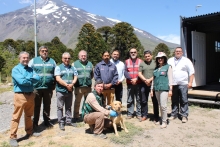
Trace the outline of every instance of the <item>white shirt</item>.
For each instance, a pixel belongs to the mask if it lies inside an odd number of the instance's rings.
[[[171,57],[168,61],[168,64],[172,66],[173,72],[173,85],[187,85],[189,81],[189,77],[193,74],[195,73],[195,72],[192,62],[187,58],[182,56],[180,59],[176,59],[175,57]]]
[[[122,82],[124,79],[125,78],[124,75],[125,66],[123,62],[118,60],[116,61],[115,61],[112,59],[110,59],[110,63],[111,62],[116,66],[118,73],[118,81]]]

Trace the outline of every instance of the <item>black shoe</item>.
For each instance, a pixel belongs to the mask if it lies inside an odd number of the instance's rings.
[[[49,121],[45,121],[44,124],[47,128],[52,128],[53,126],[53,124]]]
[[[75,123],[79,121],[79,118],[73,118],[73,123]]]
[[[75,123],[66,123],[66,127],[67,126],[77,127],[77,124]]]
[[[9,142],[10,146],[13,147],[18,147],[18,143],[16,139],[10,139]]]
[[[60,123],[59,126],[60,130],[64,131],[65,129],[65,127],[63,123]]]

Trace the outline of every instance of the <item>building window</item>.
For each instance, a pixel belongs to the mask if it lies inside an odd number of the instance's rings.
[[[215,41],[215,50],[216,52],[220,52],[220,42],[219,41]]]

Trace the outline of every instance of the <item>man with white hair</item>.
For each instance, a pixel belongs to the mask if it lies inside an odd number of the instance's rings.
[[[79,112],[80,104],[82,97],[86,98],[87,94],[91,92],[91,88],[93,75],[93,66],[91,62],[87,60],[87,53],[85,50],[81,50],[78,55],[79,60],[77,60],[71,65],[75,67],[78,73],[77,80],[77,81],[74,86],[75,86],[75,94],[74,111],[74,117],[73,115],[74,120],[73,121],[74,123],[78,121],[79,119]]]
[[[33,116],[34,108],[34,102],[35,94],[33,93],[34,89],[33,84],[36,84],[40,79],[40,78],[31,67],[28,67],[29,57],[29,53],[22,51],[19,55],[19,59],[20,63],[13,68],[12,71],[12,76],[14,87],[14,111],[12,116],[10,132],[10,146],[16,147],[18,146],[17,133],[18,128],[21,116],[24,110],[25,126],[26,135],[22,138],[28,139],[31,135],[35,135],[33,133],[33,124],[31,118]]]
[[[65,125],[67,126],[71,126],[76,127],[76,124],[75,124],[71,122],[72,116],[71,111],[73,96],[73,87],[75,84],[77,80],[77,76],[78,74],[76,68],[70,65],[70,60],[71,58],[69,53],[68,52],[64,52],[62,55],[62,61],[63,63],[56,67],[54,75],[56,76],[56,80],[57,82],[56,86],[57,104],[57,112],[58,118],[59,128],[64,131],[65,129]],[[63,107],[65,104],[65,118],[63,115]]]

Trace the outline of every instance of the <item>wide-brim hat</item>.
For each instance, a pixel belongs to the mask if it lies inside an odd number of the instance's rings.
[[[161,57],[166,57],[167,58],[166,54],[163,52],[158,52],[157,56],[156,57],[156,58]]]

